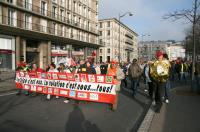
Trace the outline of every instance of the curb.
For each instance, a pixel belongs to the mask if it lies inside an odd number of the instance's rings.
[[[10,90],[0,91],[0,94],[4,94],[5,93],[17,91],[17,89],[12,89]]]
[[[139,128],[137,132],[148,132],[151,126],[152,121],[154,117],[155,113],[151,108],[152,108],[152,104],[148,111],[146,115]]]

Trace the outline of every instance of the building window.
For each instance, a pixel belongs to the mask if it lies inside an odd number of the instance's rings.
[[[61,6],[64,6],[65,4],[65,0],[61,0]]]
[[[100,63],[102,63],[102,56],[100,56]]]
[[[107,61],[109,64],[110,60],[110,56],[107,56]]]
[[[107,51],[107,53],[110,53],[110,48],[108,48]]]
[[[102,49],[100,49],[100,53],[102,53]]]
[[[25,23],[25,29],[31,29],[31,16],[27,14],[25,14],[25,18],[24,21],[25,19],[24,25]]]
[[[52,0],[53,3],[57,3],[57,0]]]
[[[13,0],[7,0],[8,3],[13,3]]]
[[[64,30],[64,26],[62,25],[60,26],[61,32],[60,30],[61,36],[64,36],[65,31]]]
[[[12,26],[16,26],[16,21],[17,23],[16,18],[16,12],[14,10],[10,9],[8,11],[8,25]]]
[[[47,30],[47,20],[43,19],[41,19],[40,22],[41,26],[41,30],[42,32],[46,32]]]
[[[74,0],[73,4],[74,2],[73,6],[73,10],[75,13],[76,6],[76,2]]]
[[[60,9],[60,15],[61,19],[60,17],[61,21],[64,21],[64,10],[62,9]]]
[[[102,39],[98,40],[100,41],[100,44],[104,44],[103,43]]]
[[[110,36],[110,30],[108,30],[107,33],[108,36]]]
[[[29,9],[33,9],[31,8],[32,6],[32,0],[25,0],[24,2],[24,6],[25,8],[31,10]]]
[[[107,27],[110,27],[110,21],[107,22]]]
[[[100,28],[102,28],[102,22],[100,22]]]
[[[102,36],[102,31],[99,31],[99,35]]]
[[[67,23],[70,23],[70,12],[67,12]]]
[[[52,17],[55,18],[56,16],[56,7],[54,6],[52,6]]]
[[[56,23],[52,23],[52,33],[56,35],[57,34]]]
[[[70,0],[67,0],[67,9],[69,9],[70,5]]]
[[[46,12],[47,6],[46,2],[42,1],[41,2],[41,13],[42,15],[46,15]]]

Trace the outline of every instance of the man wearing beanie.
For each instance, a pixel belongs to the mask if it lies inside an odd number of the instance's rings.
[[[137,59],[133,59],[132,63],[129,68],[128,71],[129,78],[131,79],[131,88],[133,91],[133,96],[134,98],[137,92],[137,88],[138,90],[137,86],[138,88],[139,79],[142,74],[142,70],[137,61]]]

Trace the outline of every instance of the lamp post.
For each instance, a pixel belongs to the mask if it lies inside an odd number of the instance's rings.
[[[119,51],[118,56],[118,60],[120,64],[121,60],[120,58],[121,56],[121,51],[120,53],[121,48],[120,50],[120,45],[121,41],[120,43],[121,30],[120,32],[121,22],[120,21],[122,17],[126,16],[128,14],[130,16],[134,15],[130,12],[127,12],[122,15],[119,14],[118,21],[119,19],[119,40],[118,53]]]

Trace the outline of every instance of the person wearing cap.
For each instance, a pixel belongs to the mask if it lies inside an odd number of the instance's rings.
[[[159,113],[162,106],[162,101],[163,101],[162,97],[164,97],[164,93],[166,85],[166,81],[167,82],[169,78],[169,74],[170,62],[166,59],[163,57],[163,52],[161,51],[157,51],[156,54],[157,61],[156,59],[150,66],[150,74],[151,80],[152,80],[154,84],[154,88],[153,93],[155,100],[155,112],[157,112]]]
[[[122,69],[121,68],[118,63],[119,62],[113,61],[111,61],[110,66],[108,69],[107,75],[115,77],[114,78],[114,82],[116,85],[115,92],[116,90],[116,95],[115,102],[112,106],[112,110],[116,110],[117,109],[118,101],[118,94],[120,90],[121,83],[121,79],[122,81],[125,77],[125,76]]]
[[[128,71],[128,75],[131,81],[131,88],[133,91],[133,96],[134,98],[137,92],[139,80],[142,74],[142,70],[140,66],[137,61],[137,59],[133,59],[132,64],[129,66]]]

